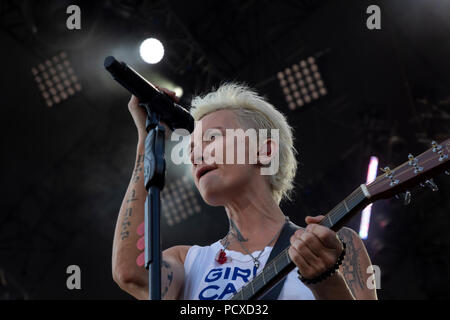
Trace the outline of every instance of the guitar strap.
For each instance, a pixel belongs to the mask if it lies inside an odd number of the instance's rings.
[[[301,228],[290,221],[289,220],[284,226],[270,254],[266,264],[278,255],[284,249],[290,245],[290,237],[294,234],[296,230]],[[261,300],[277,300],[286,279],[286,277],[280,281],[261,298]]]

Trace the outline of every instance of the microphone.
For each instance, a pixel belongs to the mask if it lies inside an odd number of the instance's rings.
[[[161,117],[160,120],[167,124],[172,130],[179,128],[185,129],[192,133],[195,121],[189,112],[183,107],[177,104],[169,97],[164,93],[160,91],[153,85],[125,63],[117,61],[114,57],[108,56],[104,62],[104,66],[108,72],[112,75],[114,79],[118,82],[130,92],[139,99],[140,103],[148,103],[151,110],[156,113]]]

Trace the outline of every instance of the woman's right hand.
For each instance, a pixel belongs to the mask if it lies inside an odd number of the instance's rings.
[[[142,107],[138,104],[140,103],[138,98],[133,95],[132,96],[128,104],[128,109],[132,116],[138,131],[139,141],[144,142],[147,134],[145,126],[146,126],[147,113],[144,107]],[[157,86],[158,90],[162,91],[168,95],[174,102],[178,102],[180,98],[176,97],[176,93],[165,88]]]

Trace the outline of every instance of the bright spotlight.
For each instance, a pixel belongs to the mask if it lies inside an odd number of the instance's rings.
[[[142,59],[146,62],[150,64],[155,64],[161,61],[164,55],[164,48],[161,42],[158,40],[154,38],[149,38],[142,42],[142,43],[140,47],[140,54]]]
[[[180,87],[175,87],[173,90],[176,94],[177,97],[182,97],[183,95],[183,89]]]

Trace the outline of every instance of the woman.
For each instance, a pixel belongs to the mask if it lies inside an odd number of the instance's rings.
[[[282,114],[255,92],[244,86],[236,84],[226,84],[205,96],[193,99],[191,112],[197,122],[191,138],[191,151],[192,173],[195,184],[205,202],[213,206],[223,206],[229,219],[229,233],[209,246],[176,246],[163,251],[162,276],[163,299],[227,299],[264,267],[274,244],[287,220],[279,206],[280,201],[284,198],[288,199],[297,166],[291,128]],[[318,224],[323,216],[306,217],[307,228],[296,231],[290,240],[289,256],[297,268],[288,275],[277,299],[376,299],[376,290],[368,288],[366,270],[371,264],[363,243],[354,231],[344,228],[337,234],[331,230]],[[139,136],[135,169],[120,210],[115,233],[112,262],[114,279],[122,289],[139,299],[148,299],[148,272],[135,262],[140,252],[136,247],[139,236],[134,230],[144,219],[145,192],[142,167],[144,149],[146,113],[139,107],[136,97],[131,98],[129,108],[137,127]],[[230,144],[235,139],[226,139],[232,130],[247,130],[276,129],[277,139],[270,135],[265,139],[258,139],[256,149],[250,147],[249,137],[245,138],[243,144]],[[344,262],[337,272],[318,283],[312,284],[299,278],[314,279],[321,276],[334,266],[343,251],[343,241],[347,246]],[[235,154],[241,146],[245,147],[245,163],[232,163],[217,161],[219,153],[223,160],[231,153]],[[276,158],[280,164],[272,175],[261,175],[261,169]],[[161,88],[176,101],[175,93]]]

